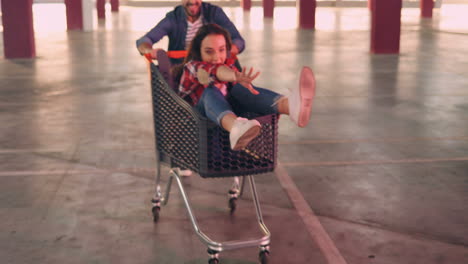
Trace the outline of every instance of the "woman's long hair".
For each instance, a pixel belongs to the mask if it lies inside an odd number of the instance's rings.
[[[192,60],[197,61],[202,61],[201,50],[201,45],[203,40],[209,35],[220,35],[224,36],[226,43],[226,47],[227,57],[230,53],[232,43],[231,38],[229,32],[224,29],[216,24],[205,24],[198,30],[189,47],[187,55],[182,64],[174,66],[172,71],[177,83],[179,82],[181,77],[183,68],[186,63]]]

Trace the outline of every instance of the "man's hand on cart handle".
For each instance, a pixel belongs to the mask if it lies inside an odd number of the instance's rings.
[[[137,48],[141,55],[148,54],[146,53],[151,53],[152,51],[152,45],[149,43],[143,42],[145,43],[141,43]]]
[[[152,60],[157,60],[157,52],[161,49],[152,49],[150,52],[146,53],[143,54],[146,59],[150,62],[154,61]]]

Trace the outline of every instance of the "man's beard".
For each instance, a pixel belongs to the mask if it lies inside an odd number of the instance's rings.
[[[201,11],[200,8],[196,14],[192,14],[188,9],[185,9],[185,11],[186,15],[192,18],[198,18],[200,15]]]

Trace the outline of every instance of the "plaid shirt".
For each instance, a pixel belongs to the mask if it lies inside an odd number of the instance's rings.
[[[205,88],[211,85],[214,85],[220,89],[225,96],[227,92],[227,86],[228,82],[221,81],[216,78],[216,74],[217,70],[220,66],[225,65],[234,70],[238,71],[234,64],[235,61],[231,59],[227,59],[225,64],[213,64],[205,62],[197,61],[192,60],[185,64],[183,70],[178,89],[178,94],[187,101],[193,105],[197,104]],[[199,68],[203,69],[209,73],[210,77],[210,82],[208,85],[204,85],[199,82],[197,76],[197,72]]]

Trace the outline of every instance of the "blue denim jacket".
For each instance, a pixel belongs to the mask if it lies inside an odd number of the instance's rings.
[[[161,20],[158,24],[143,36],[136,41],[137,48],[143,42],[151,43],[151,45],[157,42],[165,36],[169,36],[169,43],[168,50],[185,50],[185,42],[187,27],[187,20],[184,8],[180,4],[174,8],[174,10],[167,13],[165,18]],[[203,18],[203,24],[212,23],[217,24],[227,30],[230,33],[234,46],[235,44],[241,53],[245,47],[245,42],[236,28],[220,7],[207,3],[202,2],[201,11]]]

